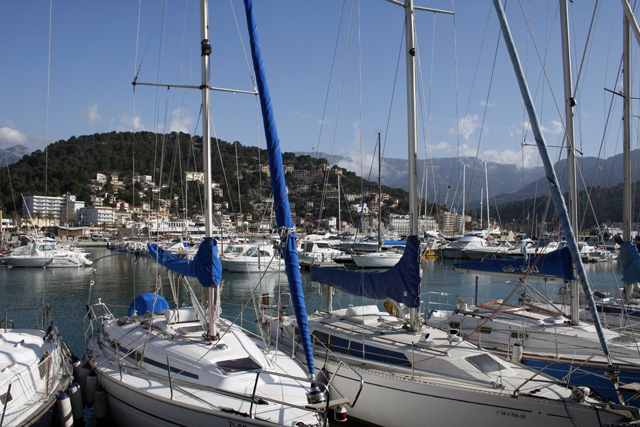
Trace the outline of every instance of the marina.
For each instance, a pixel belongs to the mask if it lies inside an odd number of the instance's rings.
[[[170,295],[166,270],[148,257],[124,253],[117,255],[105,248],[87,248],[91,258],[98,261],[89,269],[37,269],[15,268],[0,270],[0,298],[4,307],[23,308],[39,306],[43,297],[43,292],[61,336],[72,352],[80,358],[84,352],[87,304],[99,300],[108,305],[116,317],[124,316],[136,295],[155,291],[159,286],[159,293],[166,296]],[[458,295],[470,304],[477,299],[480,303],[499,300],[512,291],[517,282],[493,277],[456,273],[453,269],[454,260],[430,259],[422,263],[422,299],[425,305],[424,310],[437,309],[432,293]],[[260,280],[260,274],[224,272],[222,276],[222,306],[224,317],[254,333],[259,333],[253,298],[260,302],[262,294],[267,293],[275,297],[288,291],[286,275],[280,272],[268,273]],[[594,288],[602,292],[613,292],[616,288],[616,274],[619,281],[621,275],[618,260],[610,263],[595,263],[586,265],[587,273],[593,282]],[[308,313],[326,308],[324,287],[310,281],[310,272],[301,272]],[[40,311],[20,311],[8,311],[9,318],[18,326],[29,328],[36,327],[40,321]],[[352,305],[366,305],[377,304],[373,300],[356,297],[337,291],[334,296],[334,309],[345,309]],[[550,283],[545,286],[550,295],[557,295],[564,285]],[[86,420],[91,424],[94,411],[85,409]]]

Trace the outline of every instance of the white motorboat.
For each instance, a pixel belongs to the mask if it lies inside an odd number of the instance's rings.
[[[464,249],[483,249],[489,246],[488,242],[484,238],[474,235],[465,235],[459,239],[451,242],[443,246],[436,251],[439,257],[447,259],[461,259],[465,257]]]
[[[278,272],[286,270],[284,261],[271,245],[252,246],[242,254],[237,256],[222,258],[221,261],[223,269],[232,272],[241,272],[245,273],[256,272]]]
[[[388,248],[384,248],[379,252],[367,253],[356,255],[352,255],[352,260],[358,267],[365,268],[390,268],[397,264],[404,252],[404,247],[393,246]]]
[[[313,237],[307,236],[307,238],[301,241],[299,252],[299,260],[310,264],[313,263],[317,264],[320,263],[326,264],[327,263],[333,263],[335,258],[339,259],[345,255],[344,251],[334,248],[328,240],[320,239],[314,239]]]
[[[70,360],[70,353],[62,341],[54,324],[50,321],[48,331],[36,329],[13,329],[13,323],[5,316],[0,325],[0,414],[3,426],[51,425],[53,407],[61,390],[65,391],[71,382],[73,372]]]
[[[47,238],[36,238],[25,246],[18,247],[3,257],[6,264],[17,267],[37,267],[58,268],[77,268],[91,265],[92,261],[88,258],[88,254],[83,251],[77,250],[71,245],[69,249],[57,248],[54,240]]]

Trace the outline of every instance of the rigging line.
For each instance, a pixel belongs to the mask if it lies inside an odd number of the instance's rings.
[[[566,129],[566,126],[563,115],[560,108],[546,70],[545,61],[543,61],[532,31],[531,29],[529,20],[526,15],[522,6],[521,0],[518,1],[529,33],[542,68],[542,71],[550,91],[555,106],[563,128]]]
[[[385,135],[383,144],[381,150],[382,148],[381,156],[384,157],[384,152],[386,147],[386,143],[388,136],[391,118],[392,109],[395,97],[395,91],[398,80],[398,75],[402,56],[404,52],[403,50],[403,46],[405,35],[405,26],[403,21],[400,41],[399,45],[397,61],[396,62],[396,70],[394,76],[394,80],[391,92],[391,98],[389,104],[389,108],[387,118],[387,123],[385,127]],[[416,55],[419,55],[419,52],[416,44]]]
[[[233,120],[234,136],[235,159],[236,161],[236,177],[238,192],[239,214],[242,214],[241,196],[240,183],[240,177],[238,159],[238,145],[236,125],[236,107],[235,92],[233,92],[232,95]]]
[[[329,80],[327,86],[327,90],[325,96],[325,100],[324,104],[321,118],[317,144],[316,145],[319,149],[321,139],[322,131],[324,127],[326,112],[331,85],[333,74],[340,36],[342,25],[341,25],[344,15],[344,11],[346,3],[346,0],[343,0],[343,5],[341,11],[338,28],[338,32],[336,37],[330,70],[329,76]]]
[[[257,90],[253,72],[253,70],[250,64],[241,31],[239,25],[234,6],[232,0],[229,0],[232,12],[240,40],[240,41],[245,58],[245,61],[247,65],[254,90],[255,93]]]
[[[329,75],[329,79],[325,96],[325,100],[324,104],[320,123],[320,127],[318,135],[318,140],[316,146],[320,151],[320,146],[322,131],[324,127],[326,112],[331,85],[335,63],[338,45],[342,26],[343,25],[338,25],[338,30],[335,43]],[[346,3],[346,0],[343,0],[343,5],[341,11],[339,22],[341,24],[344,16],[344,11]],[[332,163],[333,143],[331,146],[329,163]],[[326,177],[324,185],[325,189],[328,184],[328,177]],[[322,213],[322,209],[323,203],[321,203],[321,208],[320,212]],[[324,200],[324,192],[323,194],[323,202]]]
[[[359,127],[360,125],[359,135],[361,150],[361,157],[363,152],[362,133],[362,70],[360,24],[360,2],[357,0],[352,3],[352,10],[349,17],[349,22],[346,41],[348,48],[344,48],[346,56],[343,56],[343,66],[340,77],[339,86],[339,103],[336,107],[336,114],[334,117],[334,124],[330,141],[329,156],[328,160],[329,166],[332,162],[336,138],[339,113],[341,107],[342,97],[346,80],[346,75],[351,42],[353,35],[353,27],[355,24],[355,10],[357,10],[358,34],[358,55],[359,113]],[[326,197],[326,189],[328,184],[329,174],[327,173],[324,178],[324,190],[322,194],[318,223],[319,224],[322,219]],[[320,150],[320,138],[321,128],[318,137],[318,141],[316,153],[316,158]],[[341,25],[339,25],[334,54],[334,60],[335,62],[335,52],[339,38]],[[344,1],[341,16],[340,22],[342,22],[344,11]],[[329,86],[333,70],[333,61],[330,77]],[[329,85],[326,92],[328,98]],[[323,119],[324,117],[324,109],[323,111]]]
[[[230,202],[230,206],[233,214],[237,213],[236,212],[234,207],[233,200],[228,181],[221,151],[219,143],[219,138],[217,137],[217,133],[215,125],[212,119],[212,126],[214,137],[218,151],[220,161],[226,188]],[[220,225],[222,229],[222,224],[220,224]],[[211,117],[211,115],[208,116]]]
[[[424,200],[428,200],[428,160],[430,152],[429,141],[430,141],[429,124],[429,119],[433,82],[433,78],[436,31],[436,15],[434,12],[433,17],[432,46],[431,47],[431,64],[430,71],[429,100],[428,105],[425,100],[423,76],[421,62],[421,56],[417,54],[418,78],[418,82],[420,89],[420,106],[424,114],[421,118],[423,128],[425,152],[425,158],[423,164],[423,178],[421,182],[420,194],[424,194]],[[418,45],[418,37],[413,38],[416,42],[416,52],[420,52]],[[418,205],[418,216],[420,219],[420,212],[422,208],[421,204]],[[424,214],[426,219],[427,211],[426,204]]]
[[[51,47],[52,19],[52,8],[53,0],[50,0],[49,34],[48,47],[48,56],[47,79],[47,90],[46,113],[46,127],[45,152],[45,196],[48,196],[48,166],[49,138],[49,116],[50,94],[50,82],[51,60]]]
[[[11,176],[8,159],[7,158],[7,152],[5,144],[4,132],[2,132],[2,128],[0,125],[0,141],[2,141],[3,151],[4,156],[5,160],[5,164],[7,171],[9,184],[14,207],[14,211],[17,215],[18,210],[16,205],[14,191],[12,184]]]
[[[138,49],[139,43],[140,28],[141,6],[142,0],[139,1],[138,20],[138,27],[136,35],[136,48],[134,68],[134,82],[136,81],[138,76],[140,72],[145,58],[151,43],[155,30],[163,11],[165,2],[163,0],[162,6],[159,10],[152,30],[148,40],[147,45],[141,59],[139,66],[137,64]],[[134,90],[135,92],[135,85]]]
[[[495,47],[493,64],[490,78],[489,85],[486,96],[485,101],[483,116],[480,128],[480,133],[477,146],[475,159],[473,165],[469,187],[468,191],[467,189],[466,199],[469,200],[472,189],[473,182],[479,154],[480,147],[484,130],[484,126],[489,106],[489,97],[492,89],[492,85],[496,66],[498,50],[500,43],[500,38],[499,38],[497,42]],[[466,214],[462,211],[463,217]]]
[[[338,92],[336,100],[336,108],[334,113],[334,117],[331,138],[331,146],[330,151],[333,152],[337,131],[343,95],[345,86],[348,62],[350,55],[350,48],[353,35],[353,27],[355,24],[355,17],[354,19],[355,11],[355,3],[352,3],[352,8],[349,19],[349,23],[347,33],[345,40],[345,50],[343,56],[342,66],[338,88]],[[361,150],[361,164],[360,175],[362,175],[362,155],[363,151],[362,144],[362,135],[359,135]],[[320,215],[323,214],[321,210]],[[361,183],[361,189],[363,184]]]
[[[493,10],[490,4],[489,5],[487,18],[485,21],[485,27],[479,51],[478,52],[478,57],[471,84],[469,95],[466,106],[465,115],[460,124],[458,117],[459,113],[458,109],[458,105],[456,102],[456,138],[457,142],[456,155],[456,159],[458,159],[460,150],[460,142],[461,134],[459,129],[464,127],[467,119],[471,101],[479,68],[483,50],[489,27],[490,17],[493,16]],[[451,168],[451,172],[449,176],[448,183],[451,183],[453,175],[453,168]],[[434,192],[435,190],[435,174],[434,176]],[[454,27],[455,25],[455,14],[454,17]],[[458,166],[458,175],[459,173],[459,164]],[[457,64],[456,66],[456,74],[457,72]],[[457,63],[457,56],[456,58],[456,65]]]

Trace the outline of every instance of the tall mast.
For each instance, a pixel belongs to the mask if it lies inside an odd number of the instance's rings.
[[[627,242],[631,241],[631,223],[632,219],[631,192],[631,159],[630,150],[631,144],[630,129],[631,125],[630,102],[630,94],[631,90],[630,79],[631,75],[630,64],[630,21],[625,13],[623,20],[623,79],[624,113],[623,154],[623,240]]]
[[[481,186],[480,208],[480,229],[484,228],[483,227],[483,204],[484,190],[484,186]]]
[[[212,237],[212,202],[211,158],[210,121],[210,92],[209,94],[210,61],[211,45],[209,39],[208,4],[207,0],[201,0],[201,11],[200,15],[201,31],[201,87],[202,99],[203,153],[204,190],[205,200],[205,237]]]
[[[464,235],[465,231],[465,213],[466,205],[465,207],[466,197],[466,165],[463,165],[463,176],[462,181],[463,179],[462,196],[462,219],[461,234]]]
[[[487,167],[487,163],[485,160],[484,164],[485,168],[485,180],[486,200],[486,205],[487,229],[490,229],[490,218],[489,199],[489,195],[488,176]]]
[[[381,192],[381,158],[380,131],[378,134],[378,166],[379,170],[378,177],[378,249],[379,251],[382,244],[381,231],[382,213],[381,209],[382,205]]]
[[[577,194],[575,164],[574,122],[573,117],[573,108],[576,104],[572,91],[572,79],[570,45],[569,27],[568,20],[568,4],[567,0],[560,0],[561,22],[562,47],[565,105],[565,113],[567,152],[568,192],[567,206],[569,218],[569,222],[575,236],[578,236]],[[570,281],[570,316],[572,324],[579,324],[579,283],[575,280]]]
[[[204,189],[205,201],[205,237],[212,238],[212,191],[211,168],[211,155],[210,120],[210,95],[209,91],[210,63],[211,46],[209,38],[208,7],[208,0],[201,0],[201,11],[200,15],[201,33],[201,90],[202,94],[203,154]],[[209,339],[211,340],[216,334],[214,318],[215,307],[219,297],[219,286],[211,286],[209,297]]]
[[[341,210],[340,191],[340,174],[337,174],[337,180],[338,186],[337,184],[338,190],[338,234],[341,234]]]

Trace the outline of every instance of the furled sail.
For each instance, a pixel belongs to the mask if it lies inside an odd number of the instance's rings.
[[[296,238],[290,208],[277,129],[260,48],[260,44],[257,31],[257,25],[253,11],[253,0],[245,0],[245,7],[247,23],[249,29],[253,63],[256,75],[266,139],[268,153],[270,174],[273,192],[274,206],[276,213],[276,223],[280,231],[281,241],[285,243],[282,249],[285,260],[286,271],[289,283],[292,301],[310,375],[314,373],[314,363],[305,302],[301,278],[296,245]]]
[[[196,277],[203,287],[211,287],[214,285],[219,286],[222,275],[222,268],[218,253],[217,243],[215,239],[211,238],[205,238],[201,244],[193,260],[182,259],[165,251],[156,244],[149,244],[148,247],[150,256],[158,262],[170,270],[187,277]]]
[[[520,278],[526,274],[530,278],[556,282],[566,282],[574,280],[573,264],[570,251],[568,247],[564,247],[547,254],[542,254],[535,257],[508,259],[490,259],[454,264],[454,270],[458,272],[487,275]]]
[[[620,244],[620,255],[622,263],[623,273],[622,279],[625,284],[632,284],[640,282],[640,254],[635,243],[628,241]]]
[[[408,307],[413,308],[420,307],[420,258],[419,241],[417,236],[408,236],[406,244],[406,248],[402,257],[395,266],[386,271],[378,272],[367,272],[340,270],[329,268],[311,267],[311,280],[326,284],[353,295],[377,299],[391,298],[395,301],[403,303]]]

